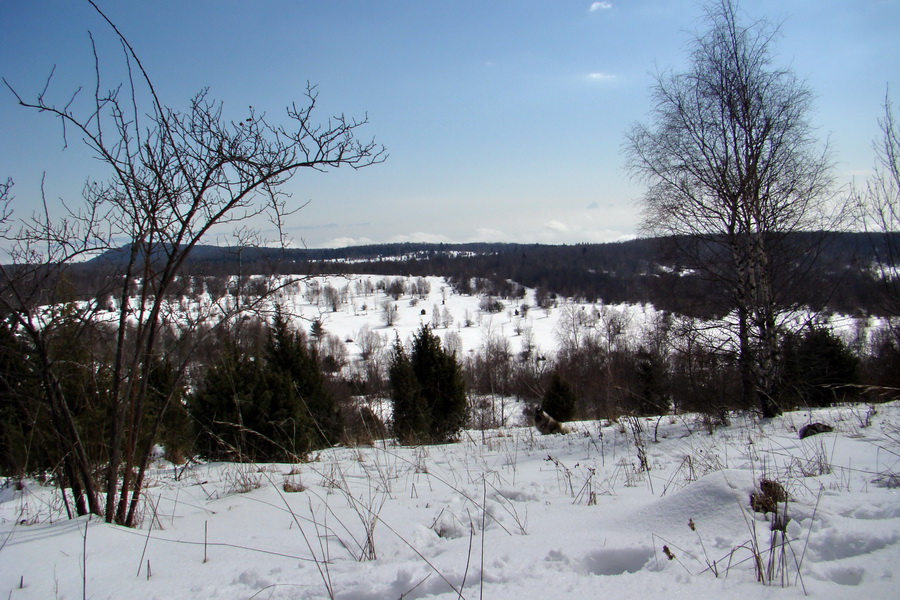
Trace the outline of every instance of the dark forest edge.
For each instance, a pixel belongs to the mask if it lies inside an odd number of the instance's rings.
[[[402,276],[439,276],[447,278],[458,292],[510,297],[518,285],[539,290],[544,294],[592,302],[619,303],[650,303],[660,309],[698,317],[720,316],[727,304],[721,296],[721,286],[702,277],[678,257],[678,249],[691,241],[685,238],[659,237],[600,244],[553,245],[506,243],[415,243],[378,244],[331,249],[201,246],[194,247],[182,270],[181,276],[218,277],[260,275],[337,275],[366,274]],[[784,282],[783,306],[807,306],[819,311],[885,316],[893,314],[889,300],[891,291],[881,285],[882,274],[896,266],[884,257],[892,257],[891,248],[900,247],[900,233],[807,232],[790,234],[782,244],[802,259],[805,248],[816,248],[815,264],[801,282]],[[50,302],[93,297],[110,283],[129,254],[128,245],[81,263],[67,265],[63,274],[65,298],[45,298]]]

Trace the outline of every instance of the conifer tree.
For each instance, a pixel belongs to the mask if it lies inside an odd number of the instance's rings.
[[[219,363],[209,370],[197,393],[191,399],[191,411],[200,426],[201,452],[210,457],[235,457],[242,460],[292,460],[314,448],[330,445],[338,442],[341,432],[341,419],[334,398],[327,388],[325,377],[303,335],[291,329],[286,318],[278,311],[270,329],[266,345],[256,354],[244,350],[232,341],[226,341]]]
[[[261,367],[257,361],[251,360],[233,340],[226,338],[217,362],[209,368],[197,391],[189,400],[189,409],[198,427],[198,452],[209,459],[261,460],[266,458],[259,447],[260,437],[269,433],[260,421],[259,414],[269,412],[265,405],[270,403]]]
[[[541,409],[549,415],[558,421],[568,421],[574,419],[577,400],[577,398],[569,384],[562,380],[558,372],[554,371],[552,375],[550,383],[542,399]]]
[[[664,414],[668,409],[668,400],[665,388],[665,368],[658,354],[649,351],[642,347],[634,356],[634,367],[636,383],[634,392],[635,402],[633,408],[638,414],[646,416]]]
[[[33,471],[52,468],[59,460],[55,449],[57,445],[50,435],[47,411],[41,411],[38,391],[25,345],[6,322],[0,322],[0,475],[21,477]]]
[[[166,458],[175,463],[181,463],[191,448],[191,424],[185,401],[186,389],[179,381],[180,377],[173,364],[168,359],[158,359],[150,373],[148,385],[149,390],[148,421],[142,434],[142,443],[152,445],[158,442],[164,447]]]
[[[394,433],[402,442],[423,441],[439,442],[452,439],[465,424],[467,407],[465,385],[460,366],[454,355],[443,348],[439,338],[424,324],[413,338],[409,356],[397,340],[390,375],[394,408]]]
[[[800,335],[791,336],[787,338],[783,347],[784,359],[784,371],[781,384],[785,390],[785,396],[793,403],[808,406],[826,406],[835,402],[851,400],[859,393],[859,359],[841,339],[829,330],[819,327],[812,327]]]
[[[398,337],[395,343],[394,351],[389,373],[391,387],[393,408],[393,433],[401,443],[408,444],[420,441],[427,430],[430,419],[424,400],[421,395],[419,386],[409,357]]]
[[[443,441],[454,437],[465,424],[466,416],[466,400],[465,385],[460,366],[454,355],[443,348],[440,339],[433,333],[428,325],[423,325],[413,339],[410,360],[424,400],[430,414],[430,436],[435,441]]]
[[[317,447],[331,445],[339,441],[341,430],[341,417],[334,398],[327,388],[325,376],[321,368],[314,349],[309,348],[303,335],[296,331],[292,331],[283,313],[279,309],[276,313],[266,350],[267,367],[286,377],[292,387],[309,428],[307,434],[312,444]]]

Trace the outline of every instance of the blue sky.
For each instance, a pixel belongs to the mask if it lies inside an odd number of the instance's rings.
[[[452,242],[485,241],[564,243],[613,241],[635,236],[642,188],[629,180],[620,151],[629,124],[646,118],[653,71],[684,66],[685,46],[701,15],[700,3],[690,0],[612,0],[605,2],[562,0],[361,1],[99,0],[102,7],[134,45],[165,103],[180,110],[204,86],[238,118],[252,105],[277,122],[286,105],[301,98],[308,81],[319,86],[322,119],[335,112],[370,119],[364,134],[387,146],[388,161],[368,169],[298,174],[288,187],[296,203],[310,202],[287,222],[294,243],[315,247],[418,240]],[[839,183],[863,179],[874,162],[872,143],[887,88],[900,104],[900,0],[744,0],[740,7],[752,17],[782,22],[782,36],[774,47],[779,65],[790,67],[817,95],[812,121],[833,149]],[[87,30],[92,30],[112,75],[119,54],[109,32],[86,2],[67,0],[0,0],[0,74],[23,95],[40,91],[53,65],[57,69],[50,92],[61,100],[80,84],[91,85],[93,64]],[[20,108],[5,86],[0,91],[0,176],[16,180],[17,215],[27,215],[39,199],[42,175],[47,198],[77,200],[86,177],[105,178],[103,168],[72,141],[64,152],[58,122]]]

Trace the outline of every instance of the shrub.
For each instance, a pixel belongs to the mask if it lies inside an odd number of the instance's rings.
[[[491,296],[484,296],[479,303],[480,310],[489,313],[498,313],[502,311],[504,307],[502,302]]]

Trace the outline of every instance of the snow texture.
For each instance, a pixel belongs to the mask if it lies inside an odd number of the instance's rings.
[[[900,557],[900,506],[896,489],[873,482],[897,471],[900,448],[900,403],[880,405],[870,427],[861,427],[853,406],[789,414],[765,423],[741,417],[710,435],[690,416],[662,418],[658,444],[649,439],[656,420],[577,423],[573,434],[542,436],[529,427],[466,432],[461,443],[415,448],[382,442],[370,447],[329,449],[316,453],[310,463],[250,465],[214,463],[181,469],[159,462],[146,493],[141,529],[126,529],[92,518],[66,519],[57,489],[29,480],[21,491],[7,485],[0,499],[0,592],[10,598],[316,598],[366,599],[383,598],[543,598],[592,597],[599,593],[647,598],[794,597],[846,598],[850,593],[869,598],[895,598],[894,574]],[[756,581],[754,551],[766,565],[770,554],[770,517],[749,511],[749,497],[762,477],[780,480],[789,491],[786,566],[766,583]],[[796,427],[812,418],[834,423],[836,432],[799,441]],[[805,476],[803,462],[824,451],[826,473]],[[650,457],[650,472],[639,472],[633,426]],[[284,492],[285,481],[303,484],[304,492]]]

